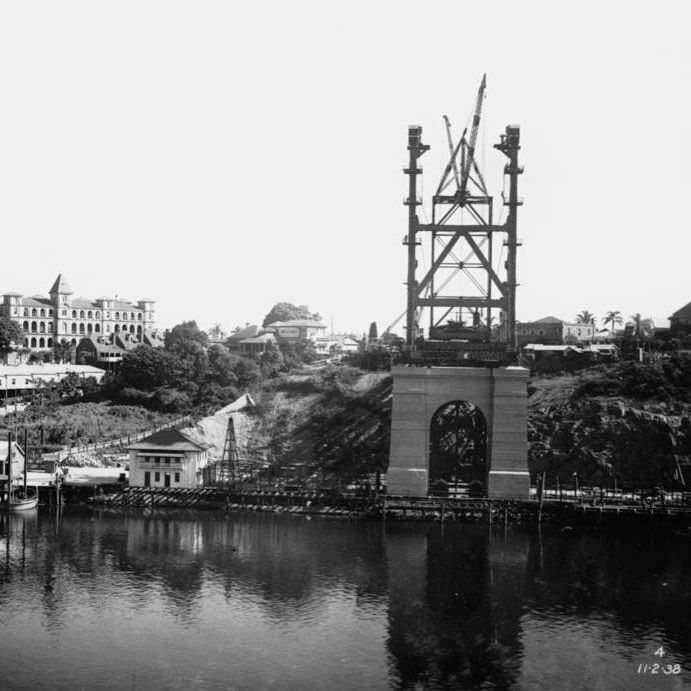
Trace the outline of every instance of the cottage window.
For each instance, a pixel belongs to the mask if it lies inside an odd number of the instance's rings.
[[[175,483],[179,483],[180,481],[180,472],[175,472],[175,477],[174,479]]]

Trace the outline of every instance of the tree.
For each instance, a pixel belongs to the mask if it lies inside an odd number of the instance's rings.
[[[166,350],[173,351],[182,346],[183,347],[187,345],[191,342],[196,343],[204,347],[208,344],[208,335],[198,328],[196,321],[191,321],[183,322],[166,331],[165,338],[165,346]]]
[[[14,347],[22,344],[23,332],[20,325],[5,316],[0,319],[0,356],[4,360]]]
[[[55,347],[56,359],[60,362],[72,362],[76,351],[75,346],[64,338],[57,343]]]
[[[581,311],[576,317],[576,323],[585,324],[595,324],[595,315],[586,310]]]
[[[278,321],[287,321],[297,319],[320,320],[321,316],[317,313],[311,313],[307,305],[303,305],[297,306],[291,303],[286,302],[282,302],[274,305],[270,311],[265,317],[262,323],[263,327]]]
[[[124,355],[119,375],[120,383],[125,387],[151,391],[157,388],[176,384],[180,381],[181,363],[178,356],[165,350],[144,345],[140,345]]]
[[[212,383],[222,387],[236,386],[239,382],[234,370],[239,358],[239,357],[229,352],[227,348],[219,344],[215,344],[210,347],[208,351],[209,371],[209,378]]]
[[[611,334],[613,338],[614,329],[615,325],[621,326],[623,323],[623,319],[620,311],[609,311],[602,320],[604,325],[611,324]]]
[[[370,324],[369,331],[369,341],[374,341],[378,339],[378,331],[376,321],[374,321]]]
[[[217,340],[221,338],[224,334],[224,333],[219,323],[213,325],[209,331],[209,335],[213,338]]]

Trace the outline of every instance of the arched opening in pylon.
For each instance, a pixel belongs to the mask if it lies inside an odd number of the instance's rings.
[[[487,456],[487,422],[481,410],[473,404],[466,401],[457,400],[448,402],[438,408],[432,417],[430,423],[429,467],[428,493],[439,496],[487,496],[488,461]]]

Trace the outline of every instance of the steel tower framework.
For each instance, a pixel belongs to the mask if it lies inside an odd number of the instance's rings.
[[[488,344],[498,309],[500,318],[499,341],[509,354],[516,351],[516,297],[517,209],[522,203],[518,196],[517,181],[523,170],[518,161],[520,146],[520,127],[509,125],[495,147],[509,159],[504,168],[504,173],[508,178],[508,195],[502,192],[503,202],[508,210],[504,224],[495,224],[493,217],[493,198],[489,195],[481,172],[475,160],[475,148],[486,84],[484,76],[477,97],[470,134],[465,130],[455,145],[449,120],[444,116],[450,156],[436,191],[432,198],[431,223],[421,224],[416,210],[423,203],[418,194],[418,177],[422,172],[417,161],[430,147],[422,143],[420,126],[410,126],[408,137],[409,163],[403,172],[409,176],[409,194],[405,202],[409,210],[409,228],[403,243],[408,247],[406,342],[414,356],[416,352],[416,339],[420,332],[420,315],[424,308],[429,308],[429,326],[433,329],[441,324],[456,310],[457,320],[462,323],[470,316],[476,340]],[[420,233],[428,235],[430,248],[429,263],[422,277],[418,279],[418,248],[421,244]],[[506,259],[503,269],[496,270],[493,265],[497,239],[503,237]],[[464,216],[472,222],[462,223]]]

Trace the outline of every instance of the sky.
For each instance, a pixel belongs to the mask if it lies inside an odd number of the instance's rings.
[[[504,157],[492,148],[506,124],[520,123],[522,136],[519,235],[517,312],[521,321],[552,315],[569,320],[585,308],[600,318],[609,310],[652,317],[658,325],[691,299],[689,222],[685,202],[691,188],[690,4],[687,0],[651,2],[418,2],[196,1],[40,2],[0,3],[0,292],[45,293],[61,271],[78,297],[154,298],[162,329],[192,318],[203,328],[259,323],[276,301],[306,304],[337,331],[365,332],[373,320],[382,332],[405,308],[406,254],[401,242],[407,230],[406,188],[407,126],[418,123],[431,150],[422,158],[424,193],[432,192],[447,161],[443,114],[459,129],[469,119],[482,73],[487,73],[487,90],[477,152],[491,195],[500,196]]]

